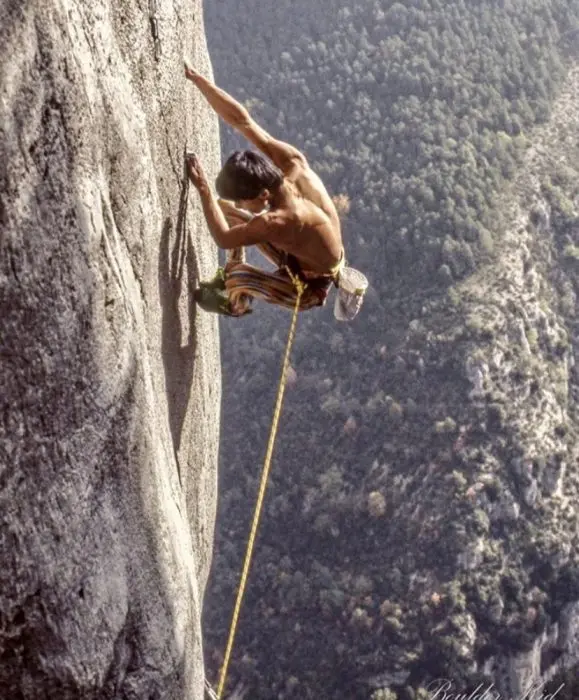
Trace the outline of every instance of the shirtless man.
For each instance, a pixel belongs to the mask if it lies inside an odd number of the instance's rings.
[[[338,213],[320,178],[311,170],[304,155],[294,147],[271,136],[253,120],[248,111],[228,94],[203,77],[186,62],[185,75],[201,92],[218,115],[255,145],[266,157],[254,151],[237,151],[226,162],[216,180],[216,189],[221,198],[217,200],[213,195],[198,159],[193,154],[187,157],[188,176],[199,193],[208,227],[217,245],[229,252],[224,275],[219,275],[211,282],[202,284],[195,297],[203,309],[238,316],[250,312],[251,299],[257,297],[272,303],[293,309],[297,292],[288,270],[307,284],[300,302],[300,311],[324,304],[331,285],[336,279],[342,265],[344,255]],[[270,273],[245,263],[242,247],[254,245],[278,268],[276,272]]]

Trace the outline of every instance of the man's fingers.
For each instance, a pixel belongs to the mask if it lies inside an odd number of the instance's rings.
[[[198,168],[199,164],[199,162],[197,156],[193,153],[188,153],[186,157],[186,161],[188,166],[194,168]]]
[[[193,67],[191,63],[186,59],[184,59],[184,62],[185,74],[187,78],[192,78],[198,75],[198,73]]]
[[[195,153],[186,153],[186,164],[188,176],[195,186],[199,186],[206,181],[203,169]]]

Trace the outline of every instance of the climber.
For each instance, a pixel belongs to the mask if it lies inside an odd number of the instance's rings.
[[[194,295],[200,306],[206,310],[233,316],[241,316],[251,312],[251,300],[256,297],[277,305],[293,308],[297,291],[288,270],[307,284],[300,302],[300,311],[325,304],[332,283],[337,282],[344,260],[340,223],[336,209],[320,178],[311,170],[304,155],[291,145],[275,139],[254,121],[246,109],[225,92],[199,74],[186,61],[185,74],[198,88],[218,115],[243,135],[265,155],[250,150],[234,152],[226,162],[216,180],[216,189],[221,199],[214,198],[198,158],[192,154],[187,155],[187,176],[198,190],[209,229],[218,246],[228,251],[226,266],[209,282],[202,283]],[[267,272],[246,263],[244,247],[254,245],[278,268],[275,272]]]

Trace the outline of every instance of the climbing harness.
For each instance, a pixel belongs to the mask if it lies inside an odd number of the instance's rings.
[[[154,43],[154,55],[155,61],[159,61],[161,54],[161,42],[159,32],[158,2],[158,0],[149,0],[149,17],[151,32]]]
[[[296,289],[297,294],[284,355],[272,422],[260,483],[256,504],[249,536],[228,638],[223,662],[220,673],[217,694],[209,687],[209,696],[215,700],[222,700],[224,690],[241,607],[246,587],[257,532],[270,471],[274,446],[277,434],[286,384],[292,346],[294,341],[301,298],[307,285],[299,276],[286,267],[288,273]]]

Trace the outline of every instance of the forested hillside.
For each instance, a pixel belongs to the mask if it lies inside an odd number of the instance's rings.
[[[429,680],[443,675],[468,688],[517,653],[525,653],[579,595],[575,516],[566,489],[575,488],[575,377],[573,368],[575,288],[579,238],[573,131],[562,142],[552,124],[552,108],[566,83],[576,50],[579,5],[571,0],[416,0],[403,3],[275,2],[240,0],[207,4],[208,38],[218,81],[240,99],[271,132],[299,146],[334,194],[350,202],[343,224],[349,260],[367,273],[372,285],[363,314],[352,326],[335,324],[329,309],[302,315],[293,359],[294,369],[249,599],[243,616],[235,671],[253,682],[257,698],[423,698]],[[222,454],[222,496],[215,572],[206,616],[209,647],[217,657],[224,638],[265,444],[288,316],[279,310],[259,307],[252,318],[224,324],[225,396]],[[225,134],[225,151],[242,143]]]
[[[307,10],[288,9],[301,25],[291,44],[283,38],[293,23],[277,3],[275,12],[266,12],[267,4],[240,10],[232,23],[229,3],[218,3],[209,11],[211,23],[220,23],[212,35],[215,56],[226,45],[227,82],[260,119],[303,149],[334,192],[347,192],[352,204],[349,221],[355,258],[390,277],[438,270],[442,283],[461,277],[474,268],[476,255],[492,250],[492,233],[501,234],[492,203],[505,178],[511,178],[525,141],[524,130],[548,117],[549,106],[563,75],[561,30],[576,23],[579,10],[571,1],[515,0],[500,2],[448,2],[441,0],[418,0],[409,4],[378,2],[340,8],[337,2],[319,3],[315,25]]]

